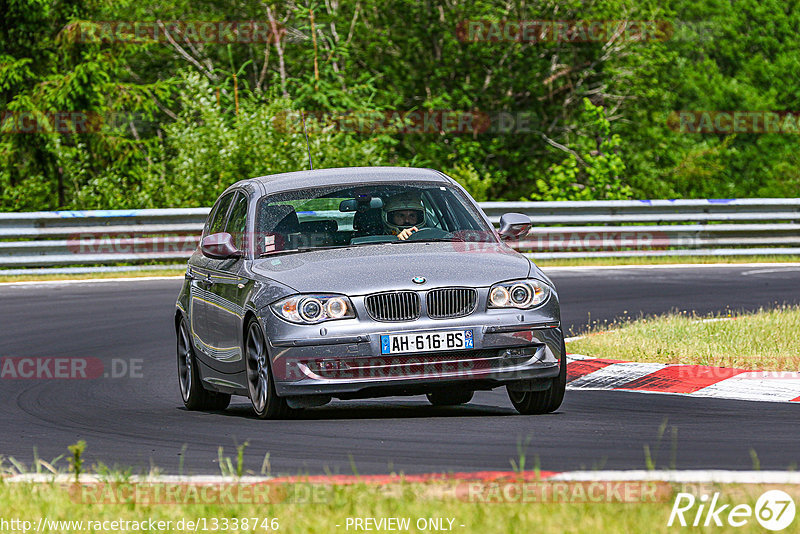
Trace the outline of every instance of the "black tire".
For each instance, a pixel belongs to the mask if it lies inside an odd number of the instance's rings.
[[[557,410],[562,404],[565,392],[566,384],[566,351],[564,342],[562,340],[562,354],[560,362],[560,366],[559,375],[551,380],[551,385],[547,390],[539,391],[534,391],[518,392],[507,389],[508,396],[516,410],[523,415],[531,415],[551,413]]]
[[[434,406],[453,406],[468,403],[473,398],[474,392],[470,390],[445,390],[426,394],[428,401]]]
[[[189,331],[185,317],[181,317],[177,332],[177,358],[179,385],[183,402],[187,410],[221,411],[227,408],[231,399],[231,395],[208,391],[202,385],[199,375],[197,360],[192,347]]]
[[[288,417],[294,412],[289,407],[285,398],[278,397],[275,388],[269,361],[269,356],[266,349],[266,341],[260,325],[255,318],[251,318],[247,327],[247,333],[244,346],[244,357],[246,365],[246,371],[249,397],[256,416],[261,419],[275,419]]]

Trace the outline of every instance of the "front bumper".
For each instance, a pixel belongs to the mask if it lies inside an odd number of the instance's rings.
[[[269,349],[276,390],[279,396],[304,396],[311,395],[351,398],[424,393],[450,387],[479,390],[492,388],[515,382],[557,377],[564,358],[562,353],[563,336],[558,319],[539,310],[524,312],[516,310],[512,312],[481,313],[455,320],[435,320],[423,319],[406,323],[382,323],[355,319],[325,323],[315,326],[291,326],[270,321],[266,325],[270,344]],[[471,328],[474,338],[474,348],[470,350],[391,355],[381,355],[380,338],[381,334],[416,333]]]

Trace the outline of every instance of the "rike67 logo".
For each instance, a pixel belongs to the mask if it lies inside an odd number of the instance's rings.
[[[785,529],[793,523],[796,511],[792,497],[782,490],[768,490],[758,498],[754,508],[746,504],[731,505],[719,503],[720,493],[715,493],[710,497],[706,493],[697,498],[692,493],[677,493],[668,521],[667,526],[677,525],[698,527],[719,526],[741,527],[747,525],[754,519],[764,528],[771,531],[780,531]]]

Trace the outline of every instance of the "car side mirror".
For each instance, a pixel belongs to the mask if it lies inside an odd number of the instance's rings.
[[[506,240],[523,237],[529,232],[532,225],[530,218],[526,215],[518,213],[507,213],[501,216],[499,234],[502,239]]]
[[[201,242],[201,250],[204,255],[213,259],[227,259],[241,256],[242,252],[236,248],[233,242],[233,237],[228,232],[221,232],[205,236]]]

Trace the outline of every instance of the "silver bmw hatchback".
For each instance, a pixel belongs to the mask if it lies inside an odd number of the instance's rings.
[[[301,409],[324,405],[331,400],[403,395],[425,395],[433,406],[468,404],[474,392],[504,386],[515,409],[523,415],[553,412],[562,404],[566,380],[566,357],[557,292],[552,283],[537,266],[505,243],[525,235],[532,225],[528,216],[512,213],[503,216],[497,232],[476,203],[456,181],[436,170],[392,167],[364,167],[302,171],[242,180],[226,189],[210,211],[199,246],[190,259],[174,315],[180,393],[189,410],[224,410],[234,394],[248,397],[258,418],[289,417]]]

